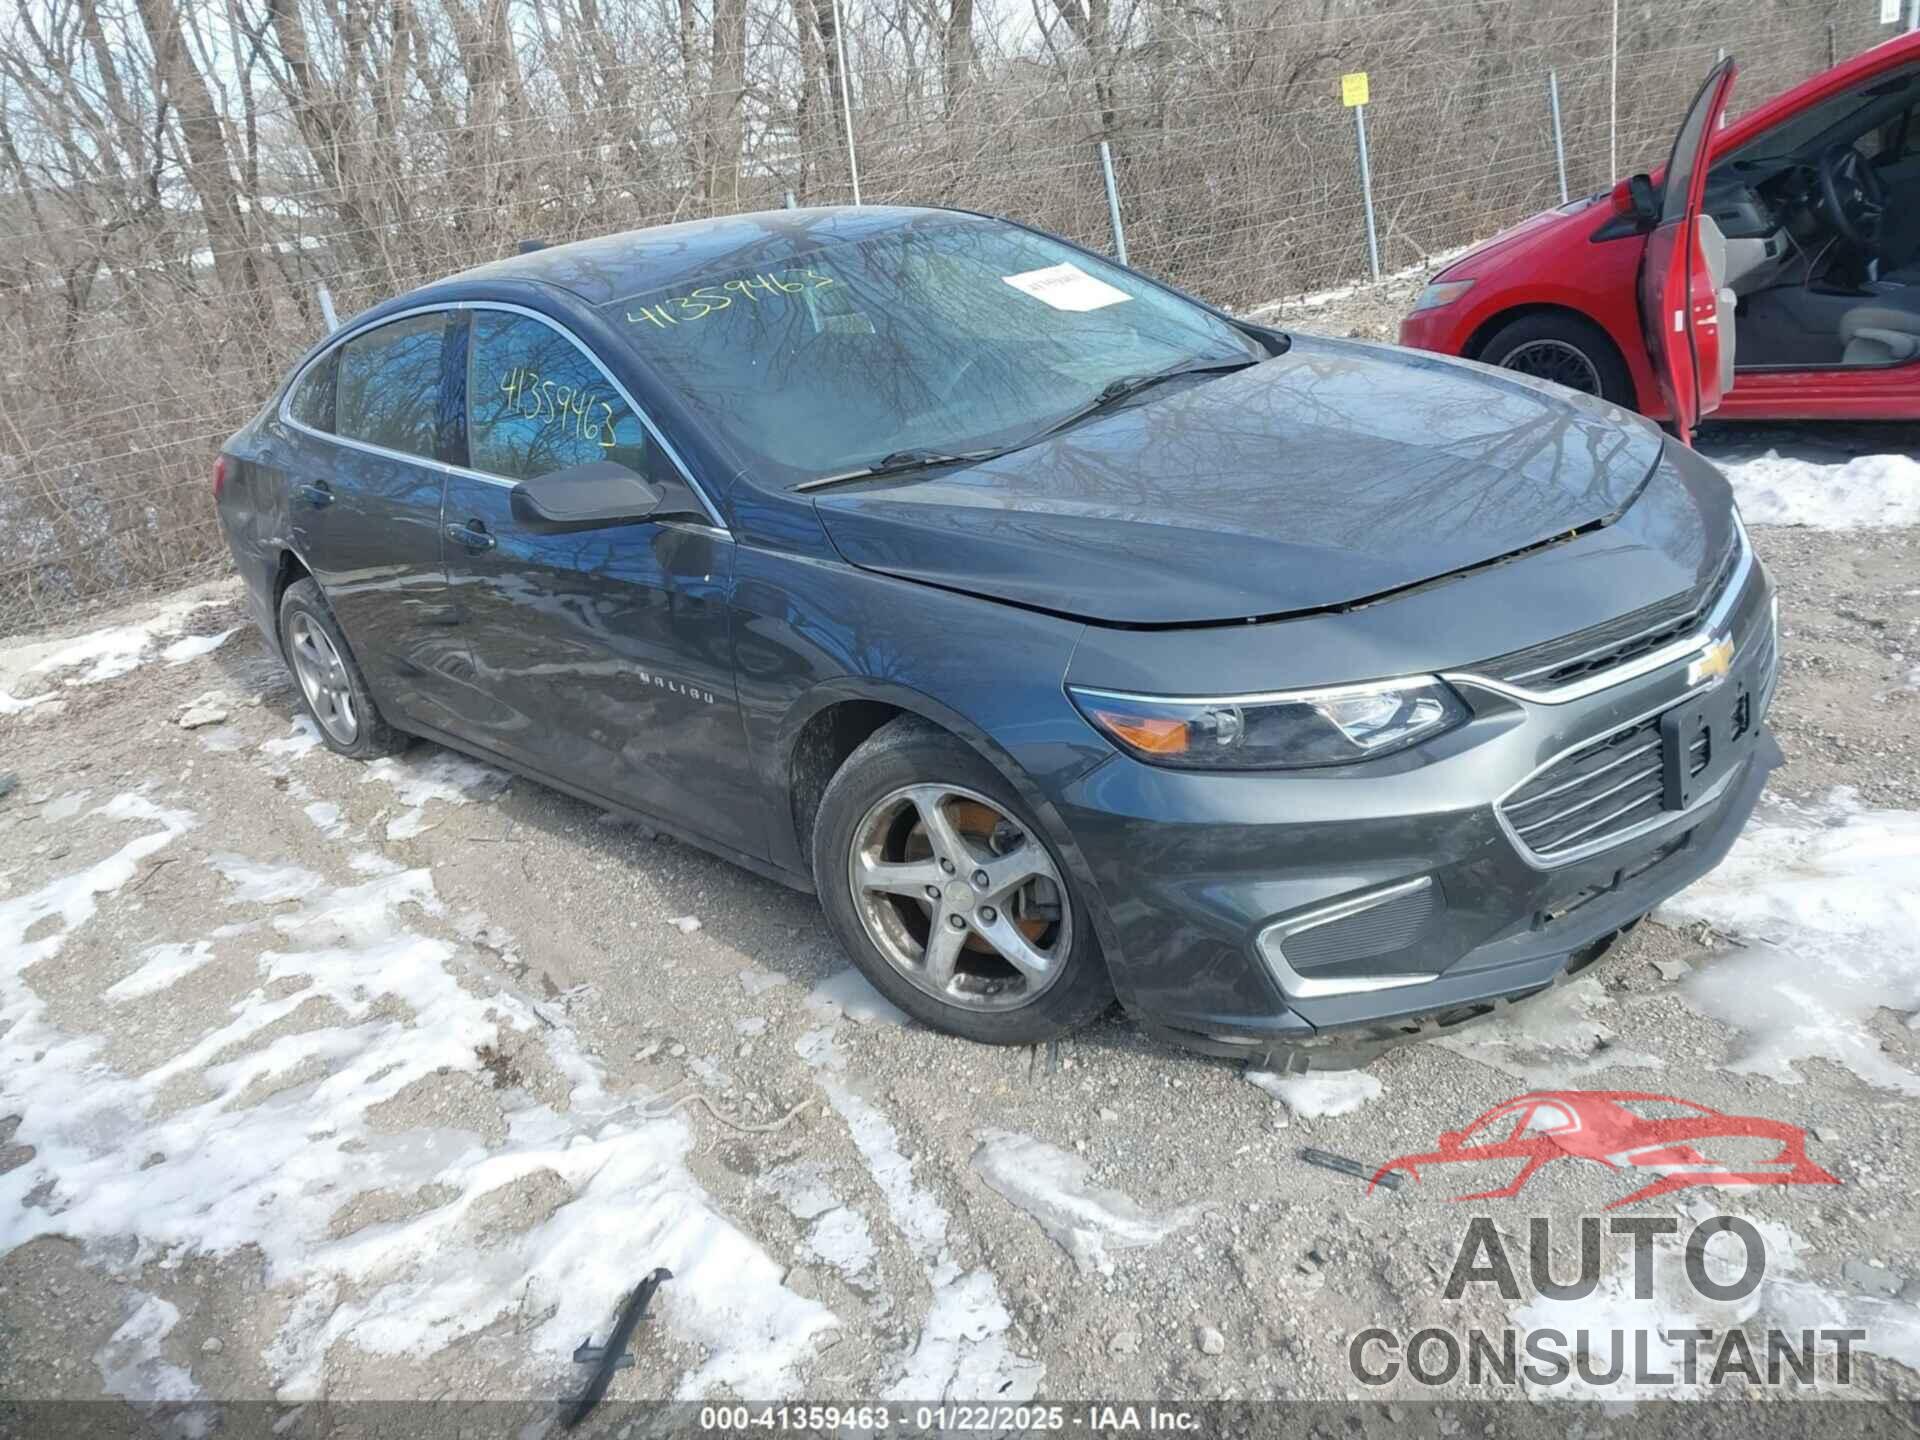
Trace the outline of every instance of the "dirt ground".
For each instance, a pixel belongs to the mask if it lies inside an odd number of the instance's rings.
[[[61,672],[58,701],[0,719],[0,943],[10,946],[0,1060],[0,1397],[269,1402],[290,1433],[320,1433],[316,1399],[495,1399],[540,1434],[582,1375],[559,1347],[607,1330],[612,1302],[664,1255],[682,1257],[611,1392],[615,1398],[727,1396],[1416,1400],[1520,1395],[1520,1388],[1361,1384],[1347,1354],[1358,1330],[1535,1326],[1543,1301],[1478,1285],[1443,1296],[1474,1212],[1514,1240],[1548,1216],[1559,1275],[1578,1269],[1577,1225],[1640,1182],[1595,1164],[1549,1165],[1518,1199],[1453,1204],[1464,1185],[1443,1171],[1391,1192],[1299,1160],[1304,1145],[1378,1165],[1532,1087],[1652,1091],[1801,1127],[1838,1185],[1686,1190],[1639,1207],[1646,1214],[1747,1216],[1768,1237],[1768,1288],[1708,1325],[1858,1322],[1869,1334],[1847,1387],[1831,1371],[1792,1393],[1920,1400],[1920,1036],[1898,1005],[1865,1006],[1849,1049],[1747,1065],[1748,1037],[1694,987],[1755,963],[1758,939],[1697,920],[1646,923],[1576,982],[1468,1037],[1404,1048],[1352,1078],[1278,1099],[1233,1065],[1166,1049],[1116,1016],[1047,1050],[989,1050],[906,1025],[855,983],[812,901],[544,788],[421,746],[376,771],[334,757],[302,733],[290,684],[223,584],[188,595],[139,665],[114,679]],[[1767,813],[1839,826],[1834,786],[1869,812],[1920,810],[1920,532],[1770,529],[1754,536],[1780,587],[1785,667],[1772,722],[1789,762],[1773,779]],[[1311,328],[1376,333],[1399,301],[1372,296],[1294,318]],[[1665,1332],[1687,1307],[1663,1290],[1659,1301],[1584,1309]],[[1562,1433],[1556,1412],[1521,1405],[1498,1428]],[[1875,431],[1866,444],[1912,452],[1916,436]],[[150,620],[151,603],[85,627]],[[624,1145],[653,1168],[620,1172]]]

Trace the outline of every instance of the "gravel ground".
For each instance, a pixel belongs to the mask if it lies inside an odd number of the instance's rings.
[[[1389,1192],[1299,1161],[1302,1145],[1372,1162],[1416,1150],[1529,1085],[1652,1091],[1801,1126],[1840,1186],[1688,1191],[1641,1207],[1662,1216],[1732,1210],[1768,1227],[1770,1266],[1879,1336],[1845,1387],[1803,1387],[1803,1393],[1920,1399],[1913,1369],[1920,1326],[1920,1090],[1875,1085],[1824,1057],[1781,1077],[1737,1066],[1741,1032],[1690,1003],[1687,977],[1746,964],[1740,938],[1647,922],[1577,981],[1470,1039],[1408,1047],[1291,1108],[1230,1065],[1161,1047],[1115,1017],[1046,1051],[984,1049],[895,1022],[846,988],[815,992],[846,968],[812,901],[529,782],[485,772],[421,745],[382,776],[301,743],[291,687],[224,586],[209,587],[163,638],[239,631],[207,653],[61,689],[62,703],[0,718],[0,769],[18,780],[0,804],[0,910],[101,862],[151,827],[100,809],[120,793],[192,814],[192,822],[119,881],[23,928],[24,946],[65,935],[58,955],[15,973],[48,1035],[86,1037],[88,1076],[156,1076],[155,1113],[236,1115],[320,1106],[330,1050],[233,1071],[303,1037],[420,1018],[371,973],[352,1000],[315,1000],[238,1039],[206,1045],[243,1007],[299,997],[312,974],[263,975],[255,957],[297,933],[318,901],[386,873],[430,875],[430,901],[397,911],[463,995],[485,997],[499,1033],[366,1109],[362,1150],[397,1136],[420,1155],[454,1132],[495,1153],[520,1141],[526,1115],[582,1115],[576,1055],[597,1066],[612,1097],[707,1097],[678,1113],[681,1164],[707,1205],[772,1260],[761,1301],[831,1312],[786,1368],[792,1393],[840,1401],[919,1384],[917,1397],[1470,1398],[1514,1389],[1360,1385],[1348,1368],[1348,1338],[1364,1327],[1508,1327],[1529,1303],[1478,1284],[1453,1301],[1441,1293],[1476,1210],[1518,1239],[1534,1215],[1552,1220],[1556,1274],[1577,1268],[1577,1223],[1626,1193],[1621,1176],[1596,1165],[1550,1165],[1519,1199],[1458,1205],[1450,1175]],[[273,1400],[292,1433],[322,1433],[312,1399],[500,1399],[541,1432],[578,1373],[539,1346],[539,1305],[394,1346],[318,1319],[408,1292],[398,1270],[324,1286],[274,1252],[272,1228],[223,1245],[205,1216],[191,1237],[95,1220],[69,1185],[49,1181],[18,1200],[35,1234],[0,1257],[0,1397]],[[1920,532],[1764,531],[1754,538],[1781,587],[1785,670],[1773,721],[1788,759],[1767,804],[1816,806],[1846,785],[1869,807],[1920,810]],[[333,1192],[303,1253],[347,1267],[353,1241],[432,1233],[439,1248],[408,1263],[486,1266],[522,1236],[549,1236],[599,1192],[557,1160],[495,1186],[418,1166],[407,1183]],[[682,1395],[727,1341],[699,1324],[682,1277],[666,1287],[613,1397]],[[33,1071],[61,1054],[40,1040],[4,1086],[22,1120],[0,1116],[0,1177],[35,1174]],[[133,1004],[111,996],[153,947],[207,941],[208,961]],[[1285,317],[1305,327],[1378,335],[1405,300],[1368,294]],[[989,1179],[992,1131],[1028,1138],[1011,1173],[1066,1178],[1024,1209]],[[1888,1065],[1920,1072],[1920,1032],[1886,1009],[1865,1020]],[[1516,1405],[1488,1433],[1563,1433],[1555,1412]],[[1785,430],[1708,436],[1707,446],[1833,444]],[[457,1197],[474,1202],[456,1230],[421,1231]],[[141,1345],[138,1320],[152,1299],[176,1313]],[[1780,1298],[1729,1323],[1806,1313]],[[1872,432],[1865,444],[1913,449],[1914,436]],[[957,1325],[947,1303],[976,1285]],[[269,1185],[249,1203],[292,1204]],[[178,723],[203,698],[207,724]]]

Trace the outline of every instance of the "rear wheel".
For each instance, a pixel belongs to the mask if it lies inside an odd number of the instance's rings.
[[[1480,350],[1479,360],[1559,384],[1632,409],[1635,399],[1631,376],[1610,339],[1597,326],[1577,316],[1561,314],[1533,314],[1512,321],[1495,332]]]
[[[279,622],[282,649],[302,700],[325,745],[348,758],[371,759],[393,754],[405,748],[409,738],[383,721],[352,652],[315,581],[306,577],[288,586],[281,599]]]
[[[814,830],[814,873],[823,908],[841,943],[868,979],[896,1005],[932,1027],[985,1043],[1028,1044],[1060,1035],[1105,1010],[1114,998],[1089,920],[1053,850],[1006,781],[962,741],[924,722],[908,719],[888,724],[854,752],[827,787]]]

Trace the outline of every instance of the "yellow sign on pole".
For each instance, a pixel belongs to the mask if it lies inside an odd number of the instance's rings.
[[[1363,71],[1344,74],[1341,78],[1341,96],[1343,104],[1350,108],[1369,104],[1369,80],[1368,73]]]

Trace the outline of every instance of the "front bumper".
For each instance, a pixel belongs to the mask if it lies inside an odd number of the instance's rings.
[[[1549,701],[1457,676],[1453,682],[1476,711],[1470,724],[1408,754],[1336,772],[1229,774],[1172,771],[1118,755],[1080,777],[1057,802],[1097,888],[1115,986],[1124,1005],[1146,1026],[1195,1049],[1256,1057],[1421,1034],[1543,989],[1596,955],[1613,935],[1720,863],[1745,823],[1781,753],[1763,723],[1778,669],[1770,584],[1756,563],[1733,622],[1734,660],[1726,677],[1701,683],[1687,657],[1624,681]],[[1664,811],[1547,860],[1522,845],[1497,803],[1570,751],[1697,701],[1723,684],[1746,688],[1756,702],[1739,760],[1687,809]]]

